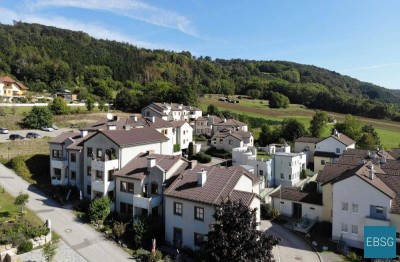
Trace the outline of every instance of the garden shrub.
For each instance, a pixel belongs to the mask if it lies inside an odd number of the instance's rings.
[[[33,245],[31,241],[27,240],[25,241],[18,246],[18,254],[20,254],[28,252],[32,250],[33,249]]]

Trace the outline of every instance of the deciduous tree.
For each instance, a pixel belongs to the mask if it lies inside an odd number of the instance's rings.
[[[51,111],[46,107],[38,107],[34,106],[30,111],[26,117],[24,118],[23,122],[25,126],[30,128],[39,129],[43,126],[51,126],[51,125],[53,121],[53,117]]]
[[[69,113],[69,111],[70,111],[68,106],[64,99],[60,97],[55,97],[53,101],[49,106],[49,108],[55,116],[56,115],[64,115]]]
[[[310,122],[310,126],[309,131],[311,135],[312,136],[317,137],[321,137],[326,126],[326,124],[328,120],[328,116],[325,112],[317,110],[314,115]]]
[[[110,207],[111,201],[108,197],[109,196],[102,196],[104,197],[95,198],[91,203],[89,207],[88,214],[91,222],[93,223],[97,223],[102,224],[107,216],[111,213]]]

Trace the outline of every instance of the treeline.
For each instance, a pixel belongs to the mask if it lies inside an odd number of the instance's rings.
[[[344,113],[377,118],[399,119],[400,91],[390,90],[364,82],[318,67],[282,61],[261,61],[234,59],[230,60],[217,59],[213,60],[209,57],[195,57],[185,51],[178,53],[161,50],[151,50],[113,41],[94,39],[85,33],[32,24],[18,22],[13,26],[0,24],[0,75],[10,75],[29,86],[31,91],[40,92],[45,90],[52,93],[65,88],[78,93],[81,100],[94,95],[96,100],[113,101],[121,91],[132,100],[115,100],[116,106],[124,110],[138,110],[150,101],[178,102],[195,105],[199,96],[209,93],[247,95],[256,98],[269,99],[274,91],[283,94],[293,103],[303,104],[309,107]],[[119,103],[128,102],[129,106]]]

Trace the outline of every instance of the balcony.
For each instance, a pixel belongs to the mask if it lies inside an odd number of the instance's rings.
[[[51,179],[51,183],[53,186],[62,185],[66,185],[68,184],[68,180],[66,178],[62,180],[60,177],[52,177]]]
[[[114,170],[112,169],[118,170],[119,168],[119,160],[117,159],[110,160],[106,160],[103,158],[98,158],[96,159],[91,161],[91,167],[92,169],[101,171],[105,172],[109,170]]]
[[[364,225],[367,226],[389,226],[390,222],[390,221],[386,219],[367,216],[366,215]]]
[[[51,161],[51,167],[54,168],[62,169],[66,167],[67,165],[67,161],[66,159],[58,158],[52,158]]]
[[[160,195],[154,196],[150,198],[146,198],[139,195],[134,195],[133,198],[133,205],[134,207],[138,207],[149,210],[160,205],[162,200],[162,196]]]
[[[91,182],[92,190],[104,193],[111,191],[115,189],[115,183],[114,181],[106,182],[102,180],[92,180]]]

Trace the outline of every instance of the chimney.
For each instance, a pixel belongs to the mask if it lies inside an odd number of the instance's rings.
[[[387,159],[385,158],[387,157],[383,156],[382,157],[380,161],[381,164],[386,164]]]
[[[339,134],[336,128],[335,130],[334,128],[333,135],[339,137]]]
[[[189,164],[188,169],[192,170],[197,164],[197,160],[192,160],[188,162],[190,163]]]
[[[226,119],[225,117],[223,121],[225,124],[227,120]]]
[[[130,118],[132,120],[136,122],[137,122],[137,116],[135,115],[131,115]]]
[[[82,130],[81,129],[80,134],[82,138],[86,136],[88,133],[88,131],[86,130]]]
[[[147,150],[145,155],[148,156],[150,156],[150,154],[154,153],[154,150]]]
[[[149,170],[156,165],[156,158],[150,157],[148,157],[147,160],[147,169]]]
[[[108,125],[107,126],[107,130],[116,130],[116,125],[110,124]]]
[[[206,171],[203,169],[201,169],[201,171],[197,173],[197,182],[198,186],[202,186],[200,187],[204,186],[204,185],[206,181],[207,175],[207,171]]]
[[[150,121],[153,123],[155,123],[155,116],[151,116],[153,117],[150,117]]]
[[[374,180],[375,178],[375,174],[374,165],[372,164],[368,167],[370,167],[369,173],[368,177],[370,178],[368,179]]]

